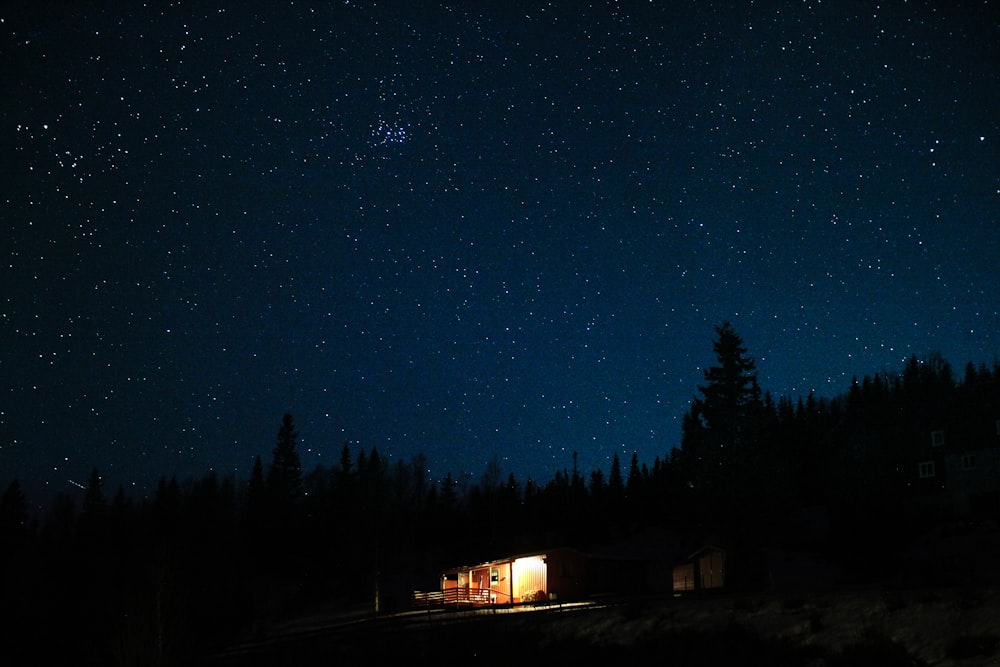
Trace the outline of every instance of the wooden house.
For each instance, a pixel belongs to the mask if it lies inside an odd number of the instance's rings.
[[[726,550],[720,547],[712,545],[705,545],[688,556],[685,562],[674,565],[673,588],[675,593],[698,590],[706,590],[723,588],[726,584]]]
[[[929,498],[956,515],[974,515],[997,516],[1000,512],[1000,419],[993,423],[982,419],[982,423],[966,424],[956,433],[942,429],[930,431],[930,436],[917,450],[916,464],[913,469],[916,478],[912,480],[913,496],[927,504]],[[989,427],[995,427],[995,435],[989,432]]]
[[[414,606],[427,606],[453,604],[459,606],[514,605],[528,603],[573,601],[599,594],[632,593],[643,590],[645,575],[645,563],[634,560],[606,557],[586,553],[570,548],[559,548],[545,551],[505,557],[474,565],[451,568],[442,572],[440,591],[429,593],[415,592],[413,598]]]

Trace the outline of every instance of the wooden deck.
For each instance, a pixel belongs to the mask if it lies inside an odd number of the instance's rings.
[[[452,606],[488,606],[494,604],[507,604],[506,596],[492,591],[488,588],[466,587],[456,587],[438,591],[424,592],[415,590],[412,595],[412,603],[414,607]]]

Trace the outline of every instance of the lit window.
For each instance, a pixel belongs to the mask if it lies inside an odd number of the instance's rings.
[[[928,478],[933,478],[935,475],[935,463],[932,461],[927,461],[919,463],[919,478],[923,479]]]
[[[933,447],[943,446],[945,443],[945,435],[943,430],[936,430],[931,432],[931,443]]]
[[[967,454],[962,456],[961,464],[962,470],[973,470],[976,466],[976,454]]]

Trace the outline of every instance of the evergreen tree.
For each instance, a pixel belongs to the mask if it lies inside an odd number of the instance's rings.
[[[698,386],[700,397],[694,399],[690,411],[685,414],[682,424],[682,450],[691,483],[704,491],[729,493],[739,487],[738,477],[744,474],[753,454],[751,450],[761,428],[763,419],[763,404],[754,359],[749,356],[741,338],[728,321],[715,328],[717,337],[712,344],[717,363],[704,371],[705,384]]]
[[[83,513],[92,515],[101,514],[106,508],[106,501],[103,490],[103,481],[96,466],[92,471],[88,481],[84,496],[82,509]]]
[[[626,495],[629,500],[634,503],[638,501],[641,495],[643,480],[643,475],[638,460],[638,456],[637,452],[633,451],[630,463],[629,472],[626,483]]]
[[[107,501],[103,489],[103,481],[96,466],[91,472],[84,495],[80,520],[81,529],[85,532],[89,533],[103,529],[107,513]]]
[[[157,490],[153,502],[153,513],[158,533],[162,536],[172,535],[177,528],[180,519],[181,499],[181,489],[177,478],[174,474],[169,481],[162,477],[158,481]]]
[[[346,478],[351,472],[352,463],[351,462],[351,456],[349,443],[345,442],[341,450],[340,463],[341,469],[340,474]]]
[[[413,489],[413,501],[416,505],[418,510],[423,509],[426,502],[426,497],[428,490],[428,482],[427,475],[428,465],[426,457],[423,453],[419,453],[412,459]]]
[[[14,479],[9,485],[0,499],[0,544],[8,538],[13,538],[25,535],[28,531],[28,523],[29,519],[27,501],[18,480]]]
[[[266,491],[266,486],[262,459],[259,453],[255,458],[247,488],[245,507],[247,514],[252,516],[254,520],[258,519],[265,503]]]
[[[109,511],[109,516],[112,527],[112,531],[118,539],[124,539],[134,518],[134,509],[132,499],[126,494],[124,485],[120,483],[110,504]]]
[[[611,465],[609,471],[607,487],[610,501],[616,504],[623,500],[625,495],[625,486],[621,471],[620,460],[616,450],[613,454]]]
[[[262,457],[258,454],[255,458],[246,487],[240,514],[239,530],[243,543],[248,549],[248,562],[256,566],[268,559],[268,540],[272,521],[270,515],[272,506],[268,493]]]
[[[588,489],[591,497],[594,500],[595,504],[599,504],[603,501],[606,487],[603,471],[598,468],[592,471],[590,475],[590,480]]]
[[[276,444],[273,451],[273,459],[268,473],[267,485],[270,495],[279,506],[285,506],[294,504],[300,496],[302,487],[302,476],[300,459],[296,448],[298,435],[294,426],[292,415],[287,413],[283,417],[282,424],[278,431]]]
[[[580,471],[578,465],[578,451],[573,451],[573,468],[571,476],[569,479],[569,496],[570,502],[580,504],[585,503],[587,496],[587,488],[586,481]]]
[[[439,497],[439,503],[444,510],[449,513],[456,509],[458,504],[457,490],[457,482],[449,470],[441,483]]]

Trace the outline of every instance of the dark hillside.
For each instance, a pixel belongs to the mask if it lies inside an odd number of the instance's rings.
[[[754,595],[724,595],[639,600],[603,607],[547,608],[521,613],[463,615],[454,613],[403,615],[310,632],[236,650],[202,662],[202,667],[301,666],[338,664],[371,665],[458,661],[486,665],[506,665],[528,661],[554,661],[584,665],[613,664],[666,659],[673,665],[971,665],[995,665],[1000,653],[1000,593],[994,589],[882,590],[834,593],[813,597]]]

